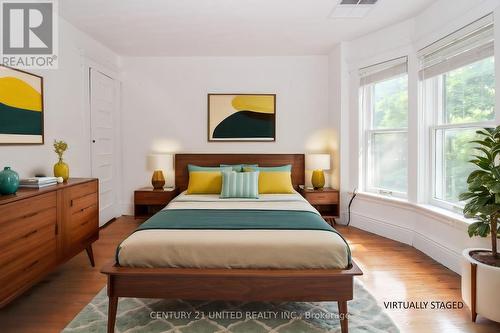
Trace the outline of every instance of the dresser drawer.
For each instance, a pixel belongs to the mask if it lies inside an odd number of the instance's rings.
[[[82,212],[93,206],[97,206],[98,200],[98,196],[97,192],[93,192],[93,193],[88,194],[71,200],[70,205],[70,210],[71,214],[76,214],[80,212]]]
[[[27,256],[12,263],[14,265],[4,266],[0,267],[0,282],[2,286],[0,289],[0,302],[4,302],[8,298],[12,298],[21,290],[25,289],[55,267],[56,249],[56,244],[53,242],[38,249],[37,256]],[[5,268],[6,274],[3,273]]]
[[[95,204],[85,208],[83,208],[72,214],[70,220],[68,224],[69,237],[70,243],[74,243],[87,238],[96,233],[98,229],[98,207],[96,202]]]
[[[93,205],[83,208],[75,212],[70,214],[70,218],[68,222],[68,230],[72,230],[79,227],[84,224],[85,224],[85,222],[98,216],[98,209],[97,204],[93,204]]]
[[[45,194],[0,206],[0,227],[4,224],[14,222],[25,223],[24,221],[28,219],[35,218],[39,214],[47,209],[56,207],[56,192],[52,192]]]
[[[94,216],[89,219],[84,220],[77,226],[73,228],[70,232],[70,240],[71,244],[82,245],[87,240],[91,238],[98,233],[98,220],[97,216]]]
[[[13,261],[10,262],[6,265],[0,267],[0,284],[3,286],[0,289],[0,299],[4,299],[31,281],[35,280],[38,278],[48,270],[54,266],[56,258],[56,241],[54,240],[39,247],[35,250],[29,252]]]
[[[323,193],[319,192],[315,192],[313,193],[306,193],[305,198],[313,205],[330,204],[334,204],[338,203],[339,199],[339,197],[338,192],[325,192]]]
[[[70,206],[74,205],[77,200],[88,195],[93,193],[97,193],[98,189],[98,182],[96,181],[91,181],[80,185],[71,187],[68,189],[70,201]]]
[[[20,248],[24,241],[32,237],[41,229],[48,226],[51,226],[55,233],[55,229],[57,218],[57,211],[55,207],[53,207],[38,212],[25,219],[14,219],[0,225],[0,252],[2,252],[6,246],[17,243]]]
[[[1,246],[0,257],[0,267],[2,267],[8,263],[29,253],[34,251],[38,251],[39,247],[45,244],[54,242],[56,239],[55,228],[56,228],[55,224],[50,224],[38,228],[24,234],[13,241],[4,246]]]

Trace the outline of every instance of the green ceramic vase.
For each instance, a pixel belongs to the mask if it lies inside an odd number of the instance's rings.
[[[12,171],[10,167],[5,167],[3,171],[0,171],[0,195],[7,195],[14,194],[16,193],[19,186],[19,177],[18,173],[13,170]]]
[[[54,176],[57,177],[62,177],[64,182],[66,182],[69,178],[69,167],[62,159],[58,159],[60,160],[54,165]]]

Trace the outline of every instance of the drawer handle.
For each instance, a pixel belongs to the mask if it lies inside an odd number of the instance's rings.
[[[86,225],[87,224],[91,221],[89,220],[86,221],[80,224],[82,226]]]
[[[93,206],[94,205],[90,206],[80,209],[80,212],[83,212],[93,207]]]
[[[38,232],[38,230],[34,230],[28,233],[21,237],[23,238],[27,238],[34,234]]]
[[[26,219],[34,216],[38,214],[38,212],[33,212],[35,213],[28,214],[23,216],[24,219]]]
[[[92,207],[93,206],[88,206],[90,207],[87,207],[80,209],[80,212],[83,212]]]
[[[29,265],[22,270],[25,271],[26,271],[30,269],[34,266],[40,261],[38,260],[36,260]]]

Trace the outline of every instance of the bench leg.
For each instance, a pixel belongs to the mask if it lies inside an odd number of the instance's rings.
[[[92,246],[91,244],[86,247],[86,251],[90,261],[92,267],[95,267],[94,257],[93,254]]]
[[[108,321],[107,332],[110,333],[114,333],[117,309],[118,301],[118,297],[114,297],[110,296],[109,298],[108,315]]]
[[[340,319],[341,333],[348,333],[348,316],[347,301],[338,301],[338,307],[339,315]]]

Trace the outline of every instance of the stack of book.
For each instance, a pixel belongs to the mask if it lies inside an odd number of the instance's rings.
[[[56,185],[57,183],[57,178],[55,177],[31,177],[33,178],[28,178],[22,179],[21,178],[19,187],[28,188],[43,188],[49,186]]]

